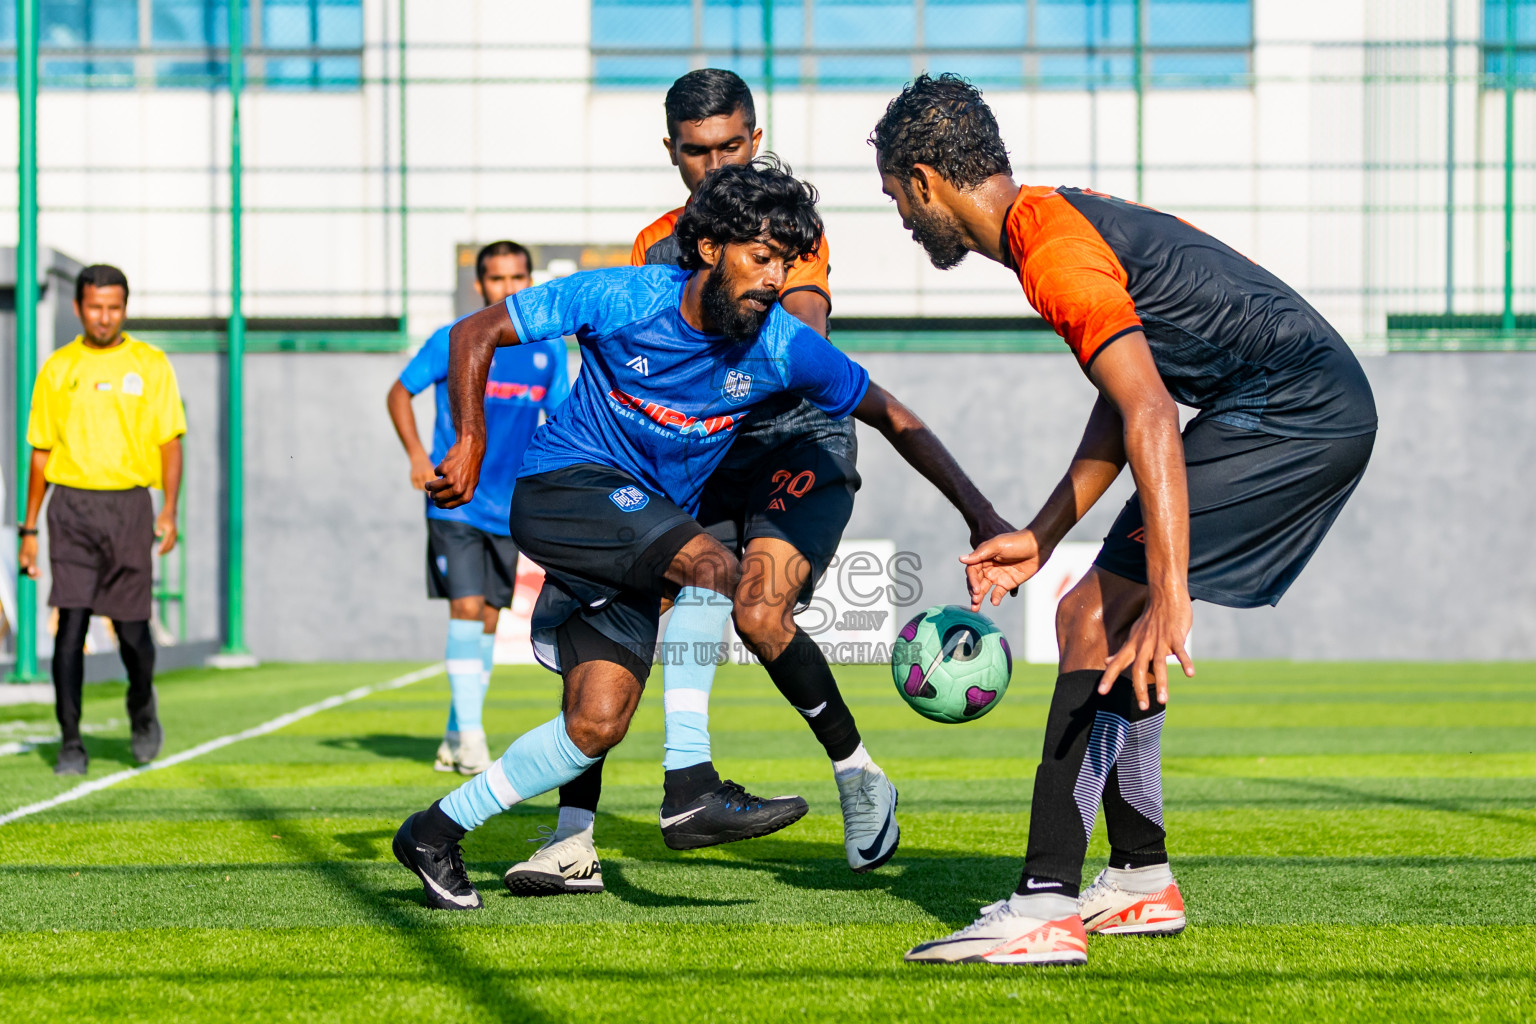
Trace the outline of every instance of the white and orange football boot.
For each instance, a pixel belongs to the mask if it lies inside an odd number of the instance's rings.
[[[994,964],[1076,965],[1086,963],[1087,942],[1082,919],[1074,913],[1053,921],[1019,914],[1009,900],[1005,899],[982,908],[978,920],[947,937],[918,945],[905,954],[906,961],[936,963],[967,963],[982,962]]]
[[[1103,935],[1134,935],[1169,936],[1182,932],[1186,926],[1185,906],[1178,886],[1165,864],[1149,868],[1116,871],[1107,867],[1081,895],[1078,906],[1086,932]],[[1148,875],[1145,883],[1135,878],[1140,872]],[[1155,887],[1155,891],[1135,891]]]

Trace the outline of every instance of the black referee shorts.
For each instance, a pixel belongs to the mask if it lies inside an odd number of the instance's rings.
[[[1183,431],[1190,516],[1189,592],[1192,598],[1230,607],[1244,608],[1276,604],[1311,558],[1364,474],[1374,443],[1375,432],[1342,439],[1311,439],[1280,437],[1238,427],[1201,415]],[[1139,497],[1133,495],[1116,519],[1094,564],[1106,571],[1141,583],[1147,582],[1145,533]]]
[[[55,484],[47,513],[52,584],[48,603],[55,608],[89,609],[96,615],[120,621],[142,621],[150,619],[152,596],[152,558],[155,514],[148,488],[120,490],[85,490]]]

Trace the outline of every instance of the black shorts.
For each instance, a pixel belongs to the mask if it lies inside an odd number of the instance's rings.
[[[56,485],[47,513],[52,584],[48,603],[56,608],[89,609],[96,615],[120,621],[142,621],[150,619],[152,599],[152,557],[155,513],[148,489],[88,490]]]
[[[835,423],[821,414],[831,429],[787,431],[781,429],[752,431],[740,437],[704,487],[697,521],[725,547],[739,555],[753,538],[766,537],[786,541],[809,560],[812,569],[798,601],[805,604],[831,563],[853,509],[854,497],[861,484],[850,423]]]
[[[466,523],[428,518],[427,569],[428,598],[445,598],[451,600],[469,597],[482,597],[489,606],[499,609],[510,608],[515,587],[518,548],[511,537],[495,535]]]
[[[1314,553],[1364,474],[1373,446],[1375,432],[1342,439],[1308,439],[1281,437],[1234,426],[1202,415],[1190,423],[1183,433],[1190,512],[1189,592],[1193,598],[1235,608],[1276,605]],[[1134,494],[1114,522],[1094,565],[1142,584],[1147,581],[1142,510]]]
[[[647,674],[655,652],[661,600],[674,589],[663,575],[678,551],[703,531],[698,522],[658,492],[646,488],[625,472],[599,464],[581,464],[519,479],[513,493],[510,518],[513,535],[521,551],[545,569],[546,580],[531,618],[532,646],[539,661],[557,672],[574,666],[561,664],[558,630],[574,615],[619,648],[610,659],[631,668],[643,682],[645,676],[634,668],[638,662]],[[577,652],[583,661],[592,660],[593,644],[562,645]]]

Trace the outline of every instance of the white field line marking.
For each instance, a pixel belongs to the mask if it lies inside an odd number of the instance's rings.
[[[310,716],[377,693],[398,689],[435,676],[444,672],[444,664],[438,663],[381,683],[362,686],[306,706],[240,732],[216,738],[147,765],[124,770],[77,786],[51,798],[21,807],[0,816],[1,825],[74,801],[150,771],[168,768],[241,741],[271,733]]]

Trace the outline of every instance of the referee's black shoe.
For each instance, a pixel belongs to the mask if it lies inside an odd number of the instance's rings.
[[[664,802],[660,811],[660,826],[666,846],[675,850],[696,849],[768,835],[796,822],[807,813],[808,805],[799,795],[764,798],[750,794],[741,786],[727,779],[716,788],[677,806],[669,806]]]
[[[401,864],[415,873],[423,882],[425,899],[429,907],[448,910],[463,910],[481,908],[481,897],[468,878],[458,843],[452,842],[440,846],[423,843],[414,837],[412,827],[423,812],[417,812],[406,819],[395,835],[392,846],[393,852]]]
[[[63,742],[54,769],[54,775],[83,775],[87,773],[89,764],[89,757],[81,741],[77,739]]]
[[[157,716],[157,694],[151,686],[150,698],[145,707],[130,713],[131,735],[131,750],[136,763],[142,765],[153,761],[159,754],[163,745],[163,730]]]

